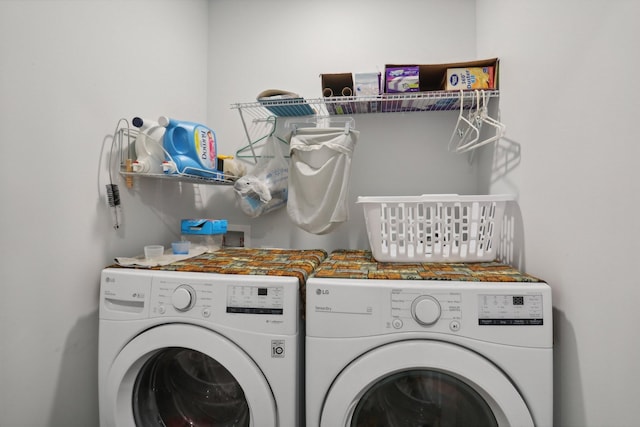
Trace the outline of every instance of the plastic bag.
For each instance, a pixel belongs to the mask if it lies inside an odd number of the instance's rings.
[[[288,198],[288,186],[289,164],[284,151],[289,149],[276,138],[271,135],[263,147],[262,153],[255,167],[245,175],[238,179],[234,184],[236,199],[241,210],[250,217],[257,217],[281,208],[285,206]]]

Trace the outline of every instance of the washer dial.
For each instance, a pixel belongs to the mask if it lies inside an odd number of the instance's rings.
[[[172,295],[171,300],[173,307],[177,310],[183,312],[190,310],[194,306],[196,298],[195,290],[191,286],[185,285],[181,285],[175,289]]]
[[[437,322],[441,315],[441,307],[438,301],[433,297],[426,295],[422,295],[414,300],[411,307],[411,313],[414,319],[420,324],[424,326],[428,326]]]

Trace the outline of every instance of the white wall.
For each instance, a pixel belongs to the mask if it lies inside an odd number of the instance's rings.
[[[4,159],[0,174],[0,216],[3,246],[0,273],[0,427],[97,426],[97,318],[99,270],[119,255],[130,256],[140,253],[145,242],[169,241],[177,226],[175,218],[193,208],[194,190],[157,182],[139,183],[130,191],[120,182],[124,219],[121,228],[115,232],[105,200],[107,135],[112,134],[118,118],[138,115],[156,117],[161,114],[179,115],[199,120],[206,120],[206,74],[208,2],[204,0],[178,1],[0,1],[0,158]]]
[[[360,210],[352,205],[351,220],[335,233],[320,238],[295,229],[284,211],[250,221],[236,209],[230,188],[140,180],[131,191],[120,182],[125,217],[121,228],[114,232],[105,199],[107,137],[120,117],[169,115],[210,124],[218,133],[220,151],[230,154],[245,144],[238,114],[229,104],[252,101],[261,90],[272,87],[293,90],[310,99],[320,95],[319,73],[375,70],[390,62],[432,63],[498,56],[502,59],[500,109],[509,137],[496,149],[482,149],[480,162],[469,165],[465,159],[445,151],[455,113],[355,117],[362,136],[354,154],[351,196],[446,191],[517,192],[523,221],[524,269],[549,281],[554,289],[556,333],[556,426],[632,426],[640,415],[635,399],[640,339],[634,331],[634,308],[640,289],[629,267],[637,256],[640,238],[634,210],[638,204],[638,180],[631,174],[640,150],[633,140],[639,82],[631,76],[640,59],[632,43],[640,35],[634,20],[640,8],[634,1],[509,2],[504,0],[424,1],[403,0],[403,15],[392,15],[386,1],[262,1],[258,0],[0,1],[0,8],[0,153],[6,162],[0,172],[0,218],[5,246],[0,263],[0,426],[97,426],[97,302],[99,270],[117,255],[135,255],[147,242],[169,242],[177,233],[177,219],[192,215],[206,215],[252,225],[256,246],[333,247],[366,245]],[[498,166],[506,151],[517,147],[521,155],[508,171]],[[612,90],[626,76],[625,89]]]
[[[475,1],[405,0],[392,6],[387,1],[331,0],[320,2],[283,0],[265,1],[216,0],[211,3],[209,97],[209,124],[217,131],[220,151],[232,154],[247,143],[237,109],[229,108],[231,104],[254,102],[261,91],[272,88],[293,91],[309,99],[321,98],[321,73],[364,72],[384,71],[385,63],[436,63],[475,58]],[[324,236],[314,236],[294,226],[283,209],[253,221],[236,209],[232,191],[218,190],[210,209],[217,216],[252,225],[252,241],[258,246],[284,246],[326,249],[368,247],[362,210],[355,202],[357,196],[394,195],[411,195],[434,192],[476,193],[483,183],[479,182],[477,165],[468,163],[467,157],[449,153],[447,147],[457,112],[441,112],[430,115],[359,115],[355,119],[360,135],[353,157],[350,196],[350,220],[332,233]],[[259,139],[262,134],[251,135]]]
[[[555,326],[555,426],[638,426],[637,383],[640,378],[640,335],[636,332],[637,312],[636,303],[640,298],[640,283],[634,271],[640,247],[640,229],[638,221],[640,182],[635,175],[640,148],[634,129],[640,112],[637,99],[640,83],[635,76],[640,60],[635,42],[640,36],[636,17],[640,15],[640,4],[632,1],[562,1],[514,2],[495,0],[479,0],[478,5],[478,55],[497,54],[501,57],[501,86],[500,107],[508,138],[501,147],[518,146],[521,151],[521,162],[513,172],[496,180],[493,190],[516,189],[523,218],[526,270],[546,279],[553,287]]]

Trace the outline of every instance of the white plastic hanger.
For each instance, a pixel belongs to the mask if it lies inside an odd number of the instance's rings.
[[[480,128],[474,124],[478,121],[474,118],[477,113],[472,113],[473,107],[473,97],[472,100],[472,104],[469,109],[469,118],[465,117],[464,110],[464,91],[460,89],[460,110],[457,122],[448,144],[449,150],[452,151],[459,152],[461,148],[472,146],[474,144],[478,141],[480,133]],[[479,94],[477,94],[478,99],[476,103],[477,108],[479,108]],[[454,144],[457,135],[458,141]]]
[[[495,134],[461,151],[462,152],[478,148],[496,141],[503,137],[507,127],[502,123],[494,118],[489,116],[489,111],[487,105],[487,95],[484,90],[480,92],[482,99],[482,105],[479,109],[479,115],[478,119],[495,129]]]
[[[487,104],[487,93],[483,90],[475,93],[478,100],[478,107],[473,120],[478,124],[478,129],[481,128],[483,123],[487,124],[496,131],[493,135],[481,141],[471,141],[474,143],[468,143],[460,145],[456,148],[456,152],[462,153],[482,147],[484,145],[497,141],[505,135],[506,127],[503,123],[489,116]]]

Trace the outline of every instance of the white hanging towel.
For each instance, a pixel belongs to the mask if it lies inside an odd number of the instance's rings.
[[[358,131],[341,128],[300,128],[292,136],[290,142],[289,192],[288,196],[287,211],[292,221],[299,227],[312,234],[326,234],[348,219],[348,195],[352,154],[359,135]]]

